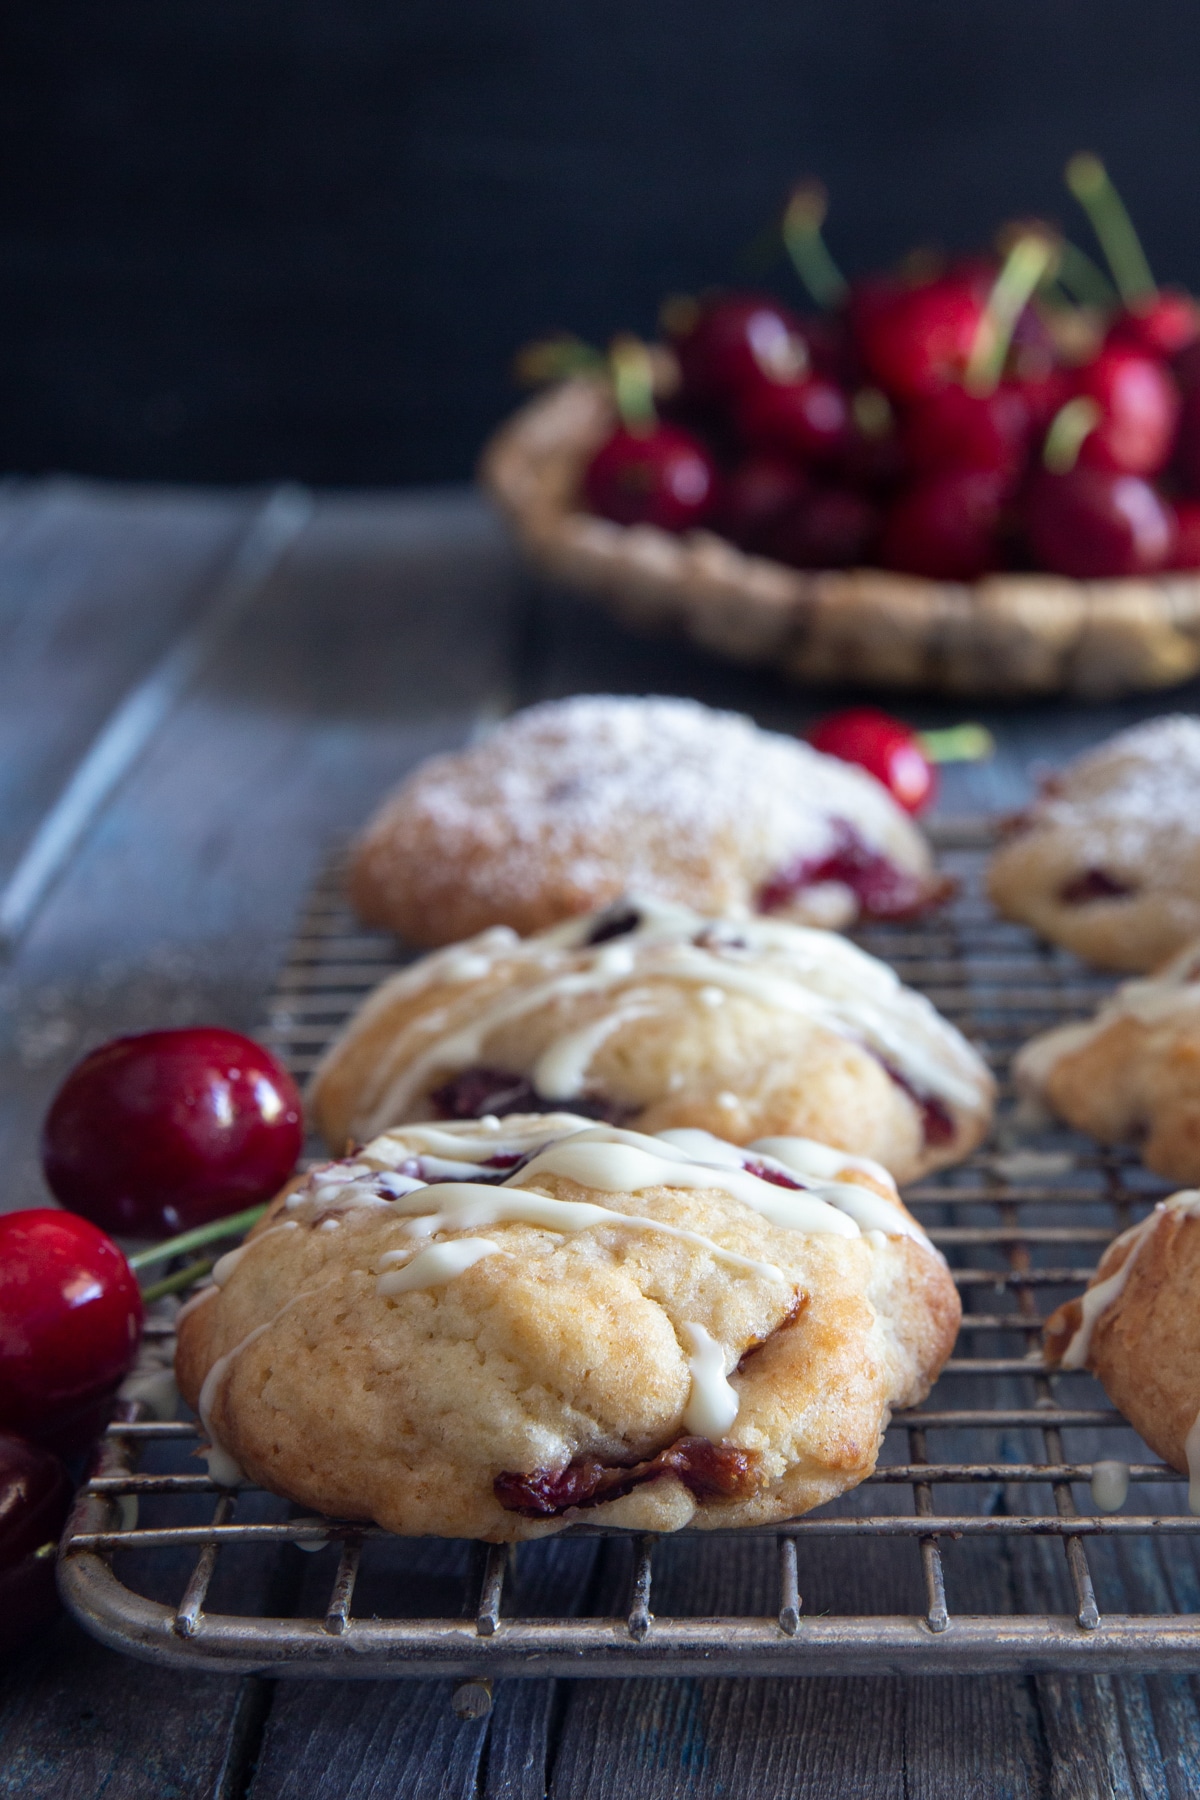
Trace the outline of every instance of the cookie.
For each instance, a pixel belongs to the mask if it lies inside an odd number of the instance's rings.
[[[961,1311],[948,1269],[877,1166],[799,1139],[780,1139],[741,1150],[696,1130],[653,1137],[562,1115],[404,1127],[292,1184],[244,1246],[217,1263],[213,1283],[182,1309],[176,1377],[211,1438],[213,1474],[230,1483],[239,1471],[308,1509],[405,1533],[511,1541],[545,1535],[577,1522],[647,1531],[772,1524],[852,1488],[872,1471],[891,1410],[922,1399],[953,1346]]]
[[[1049,1107],[1065,1121],[1107,1143],[1138,1141],[1146,1167],[1172,1181],[1200,1184],[1200,941],[1187,946],[1154,977],[1124,983],[1091,1021],[1057,1027],[1029,1041],[1015,1058],[1014,1073],[1020,1091]]]
[[[874,777],[788,737],[759,730],[747,719],[684,700],[582,696],[518,712],[483,743],[427,762],[384,804],[354,849],[349,878],[351,897],[365,921],[393,929],[416,946],[441,946],[501,923],[523,934],[596,909],[631,891],[713,912],[760,911],[841,929],[861,917],[905,916],[946,892],[921,832]]]
[[[1182,715],[1160,718],[1120,734],[1084,756],[1046,784],[1041,797],[1015,825],[1013,836],[994,856],[987,879],[990,896],[1004,916],[1030,925],[1042,935],[1101,967],[1136,973],[1150,971],[1200,934],[1200,718]]]
[[[650,1132],[690,1125],[742,1144],[763,1136],[800,1135],[871,1155],[902,1181],[961,1158],[983,1138],[990,1122],[994,1084],[980,1057],[924,997],[904,987],[890,968],[835,934],[762,917],[714,919],[663,901],[637,898],[524,939],[502,926],[412,964],[377,989],[326,1055],[309,1090],[310,1113],[334,1151],[411,1120],[536,1110],[561,1105]]]
[[[1046,1323],[1046,1356],[1064,1368],[1088,1368],[1099,1377],[1108,1395],[1155,1453],[1171,1466],[1190,1475],[1189,1502],[1193,1511],[1200,1511],[1200,1337],[1195,1328],[1200,1303],[1200,1191],[1183,1191],[1156,1206],[1146,1219],[1110,1243],[1082,1299],[1072,1300],[1052,1314]]]

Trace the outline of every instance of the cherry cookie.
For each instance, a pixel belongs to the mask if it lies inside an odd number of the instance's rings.
[[[1157,1205],[1144,1221],[1117,1237],[1108,1247],[1084,1295],[1055,1310],[1046,1323],[1046,1356],[1064,1369],[1087,1368],[1098,1376],[1110,1398],[1157,1455],[1190,1478],[1189,1503],[1192,1511],[1200,1512],[1200,1339],[1194,1326],[1200,1301],[1200,1192],[1184,1191]]]
[[[697,1130],[647,1137],[568,1114],[407,1127],[376,1139],[349,1161],[323,1166],[289,1186],[245,1245],[224,1258],[180,1317],[176,1377],[211,1438],[210,1469],[224,1485],[244,1474],[312,1511],[375,1522],[393,1532],[511,1541],[542,1536],[576,1522],[649,1531],[772,1524],[827,1501],[870,1475],[892,1410],[922,1400],[950,1351],[961,1315],[946,1262],[907,1212],[882,1169],[803,1140],[781,1139],[741,1150]]]
[[[585,696],[539,705],[512,717],[482,744],[426,762],[382,807],[359,841],[350,870],[351,896],[366,922],[390,927],[414,944],[430,946],[456,941],[499,923],[525,934],[602,906],[630,890],[715,912],[758,911],[841,929],[860,918],[910,915],[946,892],[923,836],[880,784],[861,770],[782,735],[761,731],[747,719],[684,700]]]
[[[561,1106],[648,1131],[695,1126],[741,1144],[763,1136],[802,1135],[872,1156],[901,1181],[961,1158],[981,1140],[990,1122],[993,1088],[989,1073],[973,1049],[924,997],[903,986],[890,968],[837,935],[771,918],[710,919],[679,905],[639,898],[521,940],[504,926],[419,960],[385,982],[367,1001],[319,1066],[310,1093],[311,1114],[334,1151],[408,1121],[536,1111]]]
[[[1069,1123],[1105,1142],[1140,1141],[1145,1166],[1170,1180],[1200,1184],[1200,942],[1194,942],[1151,978],[1125,982],[1091,1021],[1057,1027],[1034,1038],[1018,1053],[1013,1069],[1019,1088]]]
[[[1053,778],[992,861],[988,881],[989,894],[1000,911],[1101,967],[1139,973],[1151,970],[1200,934],[1200,719],[1181,715],[1159,718],[1115,736]]]

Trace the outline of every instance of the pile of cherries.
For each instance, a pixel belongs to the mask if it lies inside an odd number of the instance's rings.
[[[1086,580],[1200,567],[1200,308],[1187,293],[1156,288],[1122,204],[1096,157],[1079,156],[1068,165],[1068,184],[1089,212],[1114,281],[1044,225],[1010,228],[1005,252],[943,262],[914,257],[905,269],[845,283],[820,237],[824,200],[812,186],[797,191],[783,220],[783,239],[822,312],[803,316],[764,294],[732,293],[667,305],[663,322],[679,373],[674,390],[655,404],[649,354],[633,339],[617,339],[610,358],[622,421],[585,470],[584,496],[591,511],[625,525],[650,524],[675,533],[704,526],[747,550],[808,570],[874,565],[935,579],[968,581],[999,570],[1039,570]]]
[[[300,1098],[289,1075],[264,1048],[230,1030],[202,1027],[119,1038],[91,1053],[69,1074],[46,1116],[42,1165],[51,1190],[66,1209],[36,1208],[0,1215],[0,1654],[15,1647],[54,1611],[54,1554],[70,1503],[71,1481],[64,1461],[86,1448],[110,1415],[116,1390],[137,1359],[144,1302],[135,1269],[222,1234],[220,1221],[273,1195],[293,1171],[304,1140]],[[188,1234],[129,1259],[109,1231],[161,1239],[181,1231]],[[170,1277],[145,1291],[151,1297],[182,1284]],[[182,1272],[191,1280],[210,1265],[204,1262]]]

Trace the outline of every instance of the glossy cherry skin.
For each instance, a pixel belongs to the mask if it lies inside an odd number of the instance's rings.
[[[591,511],[622,525],[648,524],[676,534],[698,526],[706,519],[716,497],[717,473],[711,458],[698,438],[676,426],[661,423],[642,434],[620,427],[594,455],[584,475],[584,492]]]
[[[52,1104],[43,1129],[43,1168],[48,1185],[62,1204],[107,1229],[140,1236],[164,1236],[202,1224],[272,1196],[293,1171],[303,1143],[302,1103],[292,1079],[268,1051],[240,1034],[217,1027],[197,1027],[118,1038],[94,1051],[71,1071]]]
[[[822,376],[813,376],[804,380],[792,382],[759,381],[745,388],[736,404],[735,415],[739,435],[749,448],[794,457],[803,462],[827,463],[835,459],[849,440],[850,414],[846,396],[837,384]]]
[[[1200,339],[1200,308],[1190,294],[1178,289],[1162,289],[1147,304],[1122,310],[1111,326],[1108,335],[1108,341],[1130,346],[1154,357],[1170,359]]]
[[[16,1435],[0,1434],[0,1656],[20,1649],[58,1610],[54,1553],[71,1504],[71,1484],[65,1468],[56,1456]]]
[[[1038,566],[1052,572],[1077,579],[1100,579],[1151,573],[1168,565],[1174,553],[1176,526],[1173,512],[1144,478],[1113,471],[1078,466],[1067,474],[1055,475],[1040,470],[1030,486],[1025,503],[1025,527]]]
[[[880,285],[863,293],[852,310],[856,339],[864,362],[873,379],[895,400],[913,401],[963,377],[987,299],[977,280],[949,275],[916,287],[893,286],[889,293]]]
[[[877,507],[866,496],[843,488],[823,487],[810,490],[796,508],[781,518],[768,537],[768,552],[776,559],[802,569],[835,569],[862,566],[870,562],[878,533],[879,515]]]
[[[865,768],[885,786],[901,806],[914,815],[927,808],[937,793],[936,772],[910,728],[877,708],[857,706],[823,718],[808,734],[810,743],[820,751]]]
[[[1200,570],[1200,500],[1190,499],[1177,500],[1174,508],[1176,525],[1175,544],[1170,560],[1170,567],[1179,570]]]
[[[135,1360],[140,1337],[142,1304],[136,1279],[119,1247],[90,1221],[58,1209],[40,1208],[0,1215],[0,1427],[68,1451],[85,1443],[102,1421],[104,1405]]]
[[[781,518],[798,506],[808,486],[808,478],[796,464],[778,456],[754,455],[741,462],[722,482],[717,508],[712,522],[719,531],[743,548],[752,552],[764,549],[772,530]]]
[[[997,567],[1000,560],[999,533],[1007,479],[987,471],[951,470],[925,477],[899,496],[885,518],[880,555],[886,568],[940,580],[970,581]]]
[[[1015,482],[1023,467],[1034,428],[1030,402],[1021,387],[1005,383],[986,395],[973,394],[960,385],[949,385],[914,402],[904,425],[903,444],[909,465],[917,474],[929,474],[952,469],[967,469],[993,472]]]
[[[730,294],[704,305],[691,328],[671,339],[679,361],[684,394],[703,405],[727,404],[746,388],[764,379],[789,380],[808,372],[809,354],[801,322],[790,310],[770,298],[752,294]]]
[[[1159,361],[1122,344],[1108,345],[1075,375],[1075,394],[1095,400],[1101,411],[1100,421],[1084,440],[1078,458],[1084,466],[1150,476],[1164,468],[1172,453],[1180,411],[1179,391],[1168,370]]]

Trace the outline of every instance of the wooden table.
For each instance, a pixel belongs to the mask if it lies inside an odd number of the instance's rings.
[[[57,1081],[81,1052],[117,1031],[208,1019],[251,1030],[307,887],[326,852],[412,763],[514,705],[582,689],[686,693],[794,728],[830,702],[667,643],[634,640],[593,610],[529,580],[485,507],[467,490],[319,496],[128,489],[54,480],[0,489],[0,898],[52,819],[60,837],[0,973],[0,1126],[7,1207],[42,1204],[37,1126]],[[379,1800],[383,1797],[596,1800],[602,1796],[867,1797],[1175,1797],[1200,1793],[1200,1712],[1193,1678],[1034,1677],[503,1684],[487,1722],[458,1721],[443,1683],[268,1683],[161,1671],[98,1648],[64,1620],[29,1657],[0,1675],[0,1793],[29,1800],[250,1795],[252,1800]],[[1019,804],[1033,770],[1164,706],[1152,700],[1090,709],[1054,702],[980,713],[1000,735],[993,763],[947,772],[942,806],[954,814]],[[61,798],[82,765],[94,790],[65,822]],[[965,709],[924,702],[903,707],[923,724],[949,722]],[[1165,704],[1196,709],[1195,687]]]

